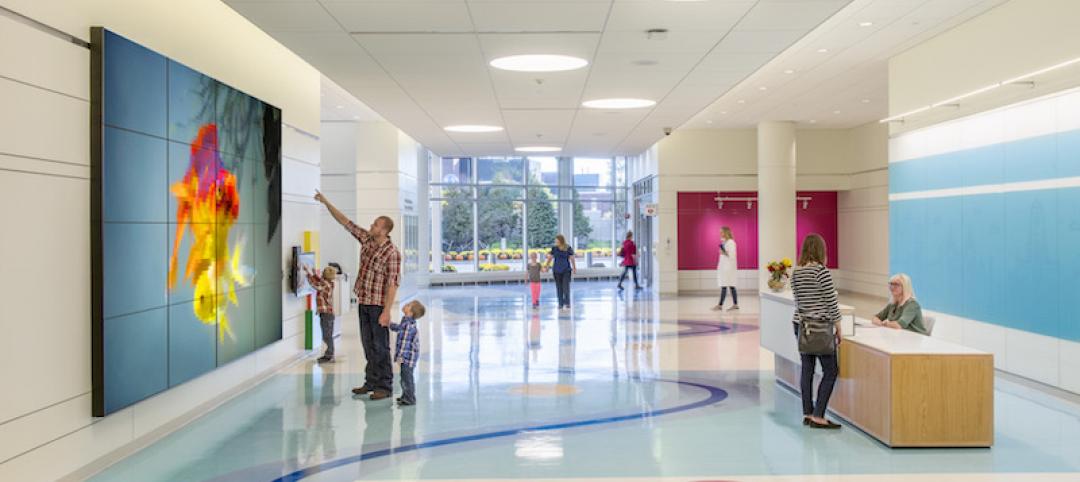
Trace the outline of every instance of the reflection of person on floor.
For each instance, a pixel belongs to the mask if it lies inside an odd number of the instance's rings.
[[[529,329],[529,348],[532,352],[533,358],[534,361],[538,360],[538,353],[541,347],[541,328],[540,315],[538,311],[534,311],[531,317]]]
[[[333,327],[335,319],[333,294],[335,286],[336,269],[329,266],[323,269],[321,276],[311,271],[309,267],[304,264],[303,268],[311,286],[317,291],[317,312],[319,316],[323,341],[327,347],[324,355],[317,360],[319,363],[332,362],[334,355]]]
[[[391,331],[397,332],[395,362],[399,364],[399,370],[402,395],[397,399],[397,403],[402,406],[410,406],[416,404],[415,391],[414,370],[419,357],[419,340],[416,320],[424,316],[426,309],[419,301],[413,300],[402,308],[403,317],[400,323],[392,323],[389,327]]]
[[[393,220],[386,216],[379,216],[368,229],[361,228],[338,209],[320,192],[316,191],[315,199],[326,206],[332,217],[342,225],[361,245],[359,269],[353,291],[357,298],[361,339],[366,359],[365,380],[363,385],[352,390],[357,395],[371,393],[370,400],[387,398],[391,395],[393,378],[389,342],[389,330],[390,316],[400,282],[401,264],[401,254],[389,237],[394,225]]]
[[[315,426],[314,433],[318,434],[318,438],[315,442],[316,446],[322,445],[323,450],[323,460],[330,460],[337,456],[337,438],[334,432],[334,410],[340,402],[334,388],[335,373],[328,371],[323,371],[323,386],[319,393],[319,409],[315,416]],[[310,452],[315,453],[315,445]]]

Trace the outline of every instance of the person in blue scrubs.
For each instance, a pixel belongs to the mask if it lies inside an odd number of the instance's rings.
[[[573,248],[568,245],[564,236],[560,234],[556,236],[556,242],[548,255],[548,260],[552,265],[552,271],[556,286],[559,305],[560,309],[570,309],[570,301],[569,286],[572,275],[576,273],[576,265]]]

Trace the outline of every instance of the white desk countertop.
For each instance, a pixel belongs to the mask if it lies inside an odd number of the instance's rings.
[[[789,289],[780,292],[764,291],[759,292],[761,296],[773,299],[780,302],[794,306],[795,302],[793,294]],[[844,315],[854,314],[855,309],[853,306],[842,304],[838,305],[840,312]]]
[[[844,341],[852,341],[890,355],[984,355],[988,353],[951,342],[905,330],[887,328],[872,325],[866,326],[860,324],[856,327],[854,336],[845,336]]]
[[[866,320],[857,319],[853,335],[844,336],[845,341],[854,342],[890,355],[987,355],[988,353],[941,339],[923,335],[905,330],[900,330],[874,326]],[[766,291],[760,293],[762,300],[762,317],[760,321],[762,347],[792,361],[798,361],[797,344],[791,328],[791,318],[795,305],[793,296],[789,289],[779,293]],[[846,316],[854,314],[854,307],[840,304],[841,313]],[[851,333],[850,329],[845,327],[845,333]],[[767,301],[777,304],[767,306]]]

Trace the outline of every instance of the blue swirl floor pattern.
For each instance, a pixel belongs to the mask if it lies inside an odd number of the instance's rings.
[[[274,480],[273,482],[294,482],[333,469],[381,457],[425,449],[518,435],[527,432],[548,431],[611,424],[633,420],[646,419],[692,410],[721,402],[728,396],[726,391],[710,385],[686,381],[658,379],[654,381],[678,384],[682,386],[703,389],[709,394],[707,398],[687,404],[658,410],[622,415],[550,424],[526,426],[512,429],[489,432],[406,445],[364,453],[327,462],[290,473]]]

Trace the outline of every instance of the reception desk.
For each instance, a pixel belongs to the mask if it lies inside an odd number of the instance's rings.
[[[993,442],[993,359],[991,354],[909,331],[861,325],[854,327],[853,309],[841,306],[846,318],[844,338],[839,351],[840,371],[836,388],[830,401],[830,411],[891,447],[990,447]],[[761,346],[774,353],[776,379],[799,391],[800,361],[791,322],[795,306],[791,292],[761,292]]]

